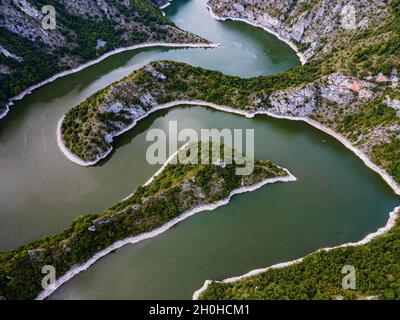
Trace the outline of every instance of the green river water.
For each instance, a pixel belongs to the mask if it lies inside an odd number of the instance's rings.
[[[57,290],[51,297],[55,299],[114,299],[191,298],[192,293],[201,286],[206,279],[220,279],[244,273],[250,270],[300,257],[319,248],[361,239],[367,234],[386,224],[389,213],[400,201],[383,179],[366,167],[359,159],[336,140],[304,123],[276,119],[260,116],[250,119],[201,107],[180,107],[157,112],[142,121],[132,130],[116,140],[114,153],[97,166],[89,168],[80,167],[67,160],[57,147],[56,136],[57,123],[63,113],[97,91],[150,61],[164,59],[177,60],[238,76],[247,77],[284,71],[299,64],[298,58],[290,47],[264,31],[239,22],[219,22],[209,16],[204,0],[177,0],[164,11],[179,26],[222,45],[215,49],[168,49],[154,48],[121,53],[80,72],[58,80],[34,92],[13,106],[8,116],[0,121],[0,250],[8,250],[45,235],[58,232],[69,224],[77,215],[97,212],[111,206],[131,193],[159,169],[146,163],[145,152],[150,143],[145,140],[146,131],[153,128],[166,129],[170,120],[178,121],[179,128],[255,129],[257,158],[272,160],[290,170],[299,180],[295,182],[267,186],[254,192],[234,197],[229,205],[210,212],[200,213],[159,236],[135,245],[129,245],[104,258]]]

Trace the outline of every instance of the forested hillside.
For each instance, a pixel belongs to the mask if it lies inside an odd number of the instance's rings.
[[[28,87],[44,80],[61,71],[71,69],[83,63],[94,59],[114,49],[149,42],[173,42],[180,43],[204,41],[193,35],[181,30],[165,17],[159,8],[150,0],[99,0],[95,1],[77,0],[0,0],[0,117],[6,113],[6,104],[8,99],[19,94]],[[48,12],[42,13],[42,8],[48,5],[54,6],[56,14],[56,29],[42,29],[42,22],[47,16]]]

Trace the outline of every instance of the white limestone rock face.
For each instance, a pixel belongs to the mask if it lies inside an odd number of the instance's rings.
[[[156,101],[150,92],[147,92],[139,97],[139,100],[141,104],[149,108],[156,106],[157,106],[157,102]]]
[[[1,54],[8,58],[11,58],[19,62],[22,62],[23,60],[24,59],[10,52],[2,46],[0,44],[0,54]]]
[[[98,5],[97,1],[77,0],[59,0],[62,4],[71,14],[83,16],[87,15],[91,17],[91,18],[95,18],[99,20],[103,20],[102,10]]]
[[[271,111],[275,114],[280,115],[302,117],[306,117],[313,113],[313,112],[317,106],[317,102],[316,100],[319,95],[319,88],[312,84],[301,88],[294,88],[273,93],[270,97],[271,108],[268,110]]]
[[[277,115],[297,117],[310,117],[316,114],[322,106],[323,109],[328,105],[333,105],[345,106],[350,110],[352,105],[358,105],[367,103],[378,96],[371,90],[376,86],[374,83],[347,76],[340,73],[335,73],[317,80],[315,82],[299,87],[285,89],[273,93],[268,97],[264,97],[263,101],[269,100],[269,104],[267,110]]]
[[[354,27],[357,29],[366,29],[384,17],[388,15],[387,3],[382,0],[322,0],[318,1],[314,0],[276,0],[272,1],[258,0],[210,0],[209,5],[214,14],[222,18],[238,18],[247,20],[252,23],[259,25],[276,33],[285,40],[292,42],[297,46],[307,59],[314,57],[321,50],[322,54],[331,51],[334,45],[329,42],[341,33],[352,32],[347,26],[344,19],[346,10],[350,5],[355,10],[355,23]]]
[[[102,113],[109,112],[116,114],[120,113],[123,108],[124,110],[124,105],[119,101],[117,101],[111,105],[106,107],[101,111]]]
[[[321,85],[321,97],[328,100],[336,103],[340,105],[347,105],[351,103],[357,96],[362,99],[367,100],[371,99],[373,96],[372,92],[370,88],[374,87],[374,84],[351,77],[349,77],[339,73],[334,73],[328,77],[326,85]]]
[[[7,67],[9,66],[3,65],[0,64],[0,74],[10,74],[11,72],[11,68]],[[0,112],[1,114],[1,110]]]
[[[25,0],[13,0],[14,5],[16,6],[26,14],[36,20],[41,20],[43,17],[43,15],[41,11],[40,11]]]
[[[60,31],[54,31],[50,32],[42,29],[41,22],[43,15],[41,12],[41,8],[37,8],[25,0],[4,0],[0,2],[0,12],[2,13],[2,17],[0,20],[0,27],[2,27],[13,33],[33,42],[44,44],[51,50],[57,47],[65,46],[68,43]]]
[[[149,73],[154,77],[161,80],[166,79],[166,76],[160,72],[156,70],[150,65],[148,66],[146,66],[144,70]]]
[[[391,73],[390,80],[392,83],[392,88],[396,89],[398,87],[399,81],[398,77],[398,73],[397,69],[393,69]]]

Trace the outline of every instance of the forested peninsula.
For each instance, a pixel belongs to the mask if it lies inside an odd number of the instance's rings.
[[[144,240],[155,236],[167,230],[177,223],[198,212],[215,209],[219,206],[227,204],[233,195],[254,190],[266,184],[297,180],[288,171],[267,160],[260,161],[243,157],[240,153],[218,143],[204,142],[194,142],[181,148],[148,183],[136,190],[131,196],[109,209],[99,214],[79,216],[72,225],[60,233],[33,242],[13,251],[0,253],[0,299],[26,299],[45,298],[59,286],[79,272],[85,270],[98,259],[124,245]],[[57,281],[44,291],[42,285],[43,274],[42,270],[44,266],[52,266],[56,271]],[[236,169],[241,167],[245,159],[254,161],[254,170],[251,174],[243,176],[236,174]],[[182,155],[186,159],[194,158],[191,152],[198,152],[197,158],[201,159],[203,154],[208,154],[211,160],[208,165],[190,161],[186,164],[182,164]],[[208,149],[203,147],[209,143]]]

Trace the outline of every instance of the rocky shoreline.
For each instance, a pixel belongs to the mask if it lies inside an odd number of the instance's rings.
[[[174,101],[161,105],[154,107],[153,108],[134,120],[132,123],[121,130],[109,136],[111,140],[130,130],[136,126],[139,121],[149,116],[150,114],[160,110],[166,109],[181,105],[190,105],[197,106],[195,105],[206,106],[211,107],[217,110],[229,112],[243,115],[247,117],[252,117],[252,115],[243,111],[237,110],[233,108],[226,107],[198,100],[181,100],[177,101]],[[62,117],[58,123],[57,130],[57,140],[59,148],[68,159],[76,164],[83,166],[92,166],[96,164],[100,161],[108,156],[113,150],[112,145],[108,150],[97,156],[94,160],[90,161],[85,161],[81,159],[69,150],[64,141],[62,137],[61,127],[64,117]]]
[[[286,172],[286,175],[269,178],[255,184],[238,188],[230,192],[229,196],[214,203],[201,205],[196,206],[171,220],[154,230],[118,241],[114,243],[110,246],[104,249],[99,251],[83,264],[75,266],[62,276],[56,280],[53,284],[44,290],[37,296],[36,300],[41,300],[45,299],[58,289],[58,288],[78,274],[86,270],[97,261],[117,249],[129,244],[134,244],[157,236],[167,231],[177,224],[187,219],[197,213],[214,210],[220,207],[228,204],[233,196],[248,192],[254,191],[268,184],[272,184],[280,182],[293,182],[298,180],[288,169],[278,167]],[[179,150],[169,157],[165,164],[143,185],[147,186],[153,182],[156,177],[160,175],[169,163],[176,157],[178,153],[186,148],[189,144],[184,144]]]
[[[386,171],[373,163],[368,156],[352,144],[348,139],[331,129],[326,127],[314,120],[304,117],[297,117],[293,116],[279,115],[263,110],[258,110],[253,112],[249,112],[237,109],[227,106],[218,105],[210,102],[198,100],[177,100],[153,108],[143,115],[136,119],[135,119],[133,123],[117,133],[113,137],[118,136],[136,126],[137,122],[145,118],[150,114],[157,111],[181,105],[189,105],[210,107],[216,110],[232,113],[244,116],[248,118],[253,118],[254,116],[263,114],[271,117],[296,121],[302,121],[328,134],[336,139],[363,161],[366,166],[380,175],[396,194],[400,195],[400,187]],[[58,131],[57,135],[60,148],[63,152],[71,161],[84,166],[94,165],[109,154],[113,150],[110,150],[98,157],[98,159],[91,162],[86,162],[80,159],[69,151],[62,140],[60,129],[62,119],[58,127]]]
[[[13,106],[15,101],[21,100],[26,96],[30,94],[35,90],[48,84],[60,78],[76,73],[96,64],[114,55],[124,52],[143,48],[156,47],[184,48],[214,48],[220,45],[217,44],[207,43],[202,44],[194,43],[179,43],[157,42],[153,42],[151,43],[147,43],[116,49],[107,53],[103,55],[97,59],[90,61],[76,68],[69,70],[64,71],[57,74],[41,82],[26,89],[18,95],[9,99],[9,100],[2,110],[0,108],[0,119],[4,118],[8,113],[11,106]]]
[[[302,1],[295,1],[277,0],[273,1],[253,0],[208,0],[208,4],[212,9],[213,15],[220,19],[228,19],[244,21],[253,25],[261,27],[268,31],[278,35],[283,41],[291,43],[298,48],[305,60],[309,60],[318,57],[322,57],[333,50],[340,41],[341,36],[347,37],[346,32],[350,30],[362,31],[374,25],[379,25],[380,21],[388,16],[385,1],[377,0],[370,1],[371,3],[360,1],[331,1],[327,0],[317,1],[308,0]],[[356,11],[356,21],[351,24],[347,22],[347,10],[350,6]]]
[[[399,217],[400,213],[400,207],[396,207],[389,215],[389,219],[386,225],[375,232],[367,235],[367,236],[358,242],[354,243],[348,243],[340,245],[333,247],[323,248],[313,252],[306,256],[301,258],[286,262],[276,264],[265,268],[252,270],[245,274],[225,279],[221,281],[216,281],[206,280],[201,288],[195,291],[192,298],[194,300],[199,300],[202,293],[204,293],[212,282],[223,283],[230,283],[239,281],[243,279],[250,278],[259,275],[268,271],[272,269],[279,269],[291,266],[303,262],[305,257],[306,257],[320,251],[329,251],[345,247],[352,247],[361,246],[367,244],[376,238],[385,234],[389,231],[395,226],[396,222]],[[366,298],[367,300],[374,299],[375,297],[371,296]]]
[[[271,117],[296,121],[303,121],[335,138],[351,151],[359,158],[363,161],[365,165],[375,172],[378,173],[397,195],[400,195],[400,187],[386,171],[373,163],[367,155],[361,151],[343,136],[331,129],[326,127],[314,120],[304,117],[299,117],[279,115],[263,110],[251,112],[240,110],[227,106],[223,106],[204,101],[196,100],[180,100],[161,105],[156,107],[140,119],[145,117],[149,114],[155,111],[181,105],[192,105],[210,107],[216,110],[241,115],[248,118],[252,118],[257,115],[266,115]],[[327,251],[346,246],[358,246],[366,244],[376,237],[383,235],[392,229],[400,213],[400,207],[397,207],[390,213],[388,222],[385,227],[381,228],[376,232],[368,235],[362,240],[356,243],[349,243],[330,248],[319,249]],[[302,262],[305,257],[285,263],[281,263],[267,268],[254,270],[244,275],[224,280],[221,282],[232,282],[260,274],[272,268],[282,268],[294,264]],[[193,298],[198,299],[201,293],[206,290],[211,281],[207,280],[204,284],[203,287],[194,293]],[[137,123],[136,121],[133,126]]]
[[[346,148],[350,150],[359,158],[363,161],[363,163],[373,171],[379,174],[383,179],[391,188],[395,194],[400,195],[400,185],[383,169],[378,166],[372,162],[370,158],[363,152],[353,145],[350,141],[340,134],[329,128],[324,126],[316,121],[305,117],[295,117],[291,116],[277,115],[273,113],[265,111],[259,111],[254,114],[264,114],[275,118],[284,119],[295,121],[301,121],[305,122],[314,127],[324,132],[333,137],[343,144]]]
[[[258,28],[261,28],[267,32],[274,35],[280,40],[284,42],[290,46],[296,53],[300,60],[303,65],[307,62],[307,57],[301,52],[299,50],[295,43],[288,37],[281,33],[277,29],[272,27],[273,25],[272,23],[265,25],[252,21],[247,18],[231,17],[225,17],[219,16],[215,13],[210,5],[207,5],[207,9],[208,9],[211,16],[215,19],[221,21],[227,21],[227,20],[243,22]]]
[[[229,197],[214,204],[205,205],[199,206],[175,218],[161,227],[153,231],[119,241],[107,248],[98,252],[89,260],[83,264],[75,267],[58,279],[55,283],[39,294],[36,300],[42,300],[47,298],[61,286],[78,274],[86,270],[97,261],[117,249],[129,244],[134,244],[157,236],[167,231],[177,224],[200,212],[211,211],[228,204],[233,196],[244,193],[254,191],[268,184],[271,184],[279,182],[292,182],[298,180],[288,171],[288,176],[268,179],[260,183],[250,187],[240,188],[232,192]]]
[[[152,0],[161,10],[164,9],[170,5],[173,0]]]

